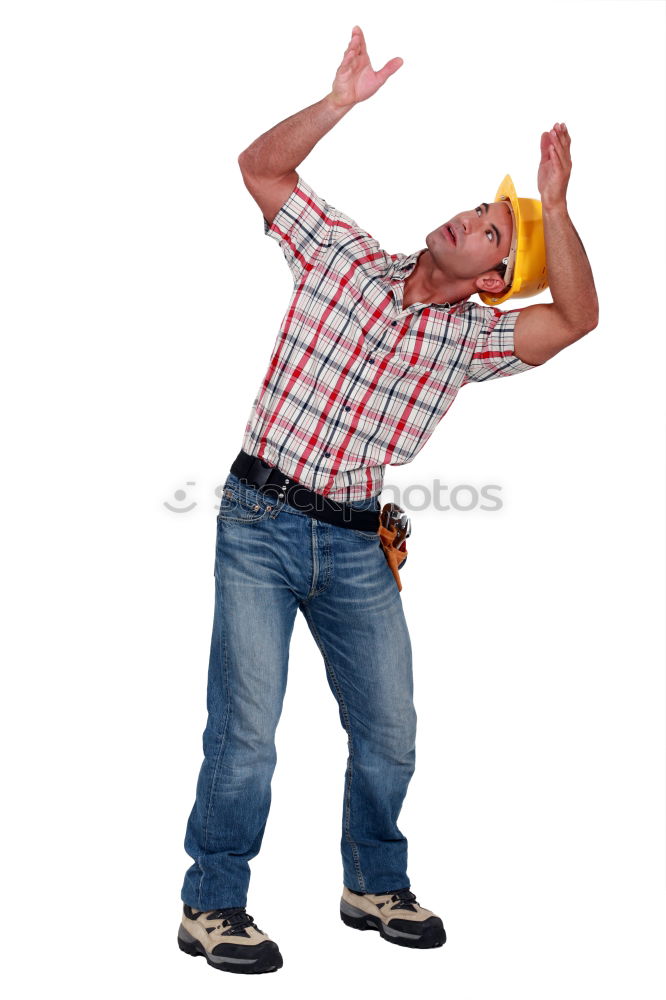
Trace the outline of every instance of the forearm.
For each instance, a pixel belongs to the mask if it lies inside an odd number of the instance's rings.
[[[241,167],[256,176],[264,178],[282,177],[294,170],[307,156],[322,137],[334,127],[353,105],[339,107],[334,104],[330,94],[323,99],[281,122],[257,138],[239,157]]]
[[[569,217],[566,203],[555,206],[543,208],[543,218],[549,286],[554,305],[572,330],[583,333],[592,329],[598,324],[598,300],[591,268],[583,245]]]

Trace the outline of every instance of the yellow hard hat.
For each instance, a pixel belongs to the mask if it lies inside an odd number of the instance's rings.
[[[510,286],[503,295],[494,296],[484,292],[479,293],[481,300],[488,305],[495,305],[513,297],[530,297],[538,294],[548,287],[548,280],[541,203],[538,199],[518,198],[510,175],[506,175],[501,183],[494,202],[507,201],[513,218],[513,231],[511,248],[508,257],[503,261],[507,266],[504,278],[505,284]]]

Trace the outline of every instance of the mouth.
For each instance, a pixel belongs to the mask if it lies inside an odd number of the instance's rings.
[[[454,247],[457,246],[457,235],[455,231],[451,225],[444,225],[443,230],[445,237]]]

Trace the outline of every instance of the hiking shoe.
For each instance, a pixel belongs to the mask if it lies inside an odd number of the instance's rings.
[[[248,915],[245,909],[238,907],[199,911],[184,903],[182,920],[178,932],[178,947],[191,956],[203,955],[211,967],[235,973],[257,973],[277,971],[283,964],[283,960],[276,943],[257,927],[252,916]]]
[[[442,920],[431,911],[420,906],[414,894],[407,887],[391,893],[376,894],[368,893],[362,894],[343,887],[340,909],[341,920],[348,926],[361,930],[373,929],[378,931],[382,937],[394,944],[415,948],[430,948],[442,946],[447,940]]]

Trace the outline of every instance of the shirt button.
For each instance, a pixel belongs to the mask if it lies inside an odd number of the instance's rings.
[[[391,326],[395,327],[397,325],[397,321],[392,321],[391,324]]]
[[[370,364],[374,363],[374,358],[370,357],[367,359]]]
[[[352,408],[348,405],[345,405],[345,410],[348,411]]]
[[[331,456],[330,452],[325,452],[323,457],[330,458]]]

